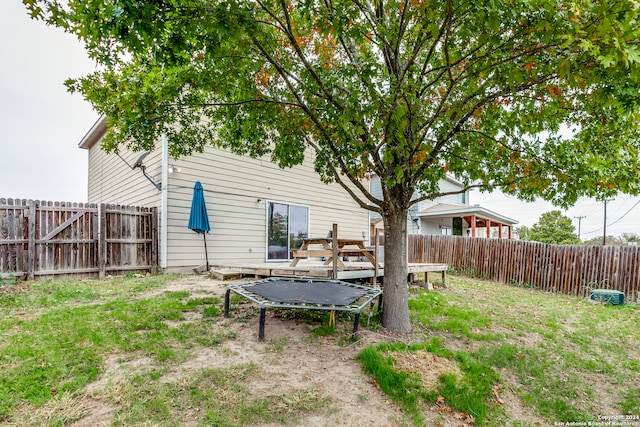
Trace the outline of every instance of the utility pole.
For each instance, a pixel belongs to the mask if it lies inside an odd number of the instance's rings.
[[[578,217],[574,217],[574,219],[578,219],[579,223],[578,230],[578,237],[580,241],[581,239],[581,220],[587,217],[585,216],[576,216]]]
[[[606,244],[607,230],[606,232],[607,216],[607,202],[614,200],[612,199],[603,199],[604,205],[604,218],[603,237],[603,246],[607,245]]]

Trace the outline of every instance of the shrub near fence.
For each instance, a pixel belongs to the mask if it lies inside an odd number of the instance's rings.
[[[550,292],[556,292],[579,296],[587,296],[590,289],[601,288],[622,291],[626,298],[636,301],[640,294],[640,248],[629,246],[597,246],[555,245],[515,240],[475,238],[452,236],[410,235],[408,245],[409,263],[446,263],[462,274],[489,279],[500,283],[527,286]]]
[[[13,276],[26,278],[61,276],[101,276],[135,270],[154,271],[157,264],[158,250],[157,209],[114,205],[39,201],[16,199],[0,199],[0,277]]]

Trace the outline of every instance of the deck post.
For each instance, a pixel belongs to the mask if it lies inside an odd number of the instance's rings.
[[[336,279],[338,276],[338,254],[339,250],[338,245],[338,226],[335,222],[332,226],[332,250],[333,254],[332,261],[332,279]]]
[[[374,274],[372,282],[372,286],[375,287],[377,284],[377,279],[379,271],[378,270],[378,262],[379,240],[379,232],[380,230],[376,228],[375,233],[374,255],[375,262],[374,265]]]

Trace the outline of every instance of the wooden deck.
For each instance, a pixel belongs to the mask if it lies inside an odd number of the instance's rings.
[[[262,278],[267,277],[293,277],[334,278],[332,266],[326,266],[318,261],[303,261],[293,267],[287,262],[281,262],[242,264],[211,265],[210,273],[215,277],[222,280],[244,277]],[[344,262],[346,268],[338,270],[336,280],[359,280],[372,279],[376,274],[374,267],[370,262]],[[449,264],[419,263],[412,263],[407,266],[410,280],[418,273],[425,273],[425,281],[428,281],[428,272],[438,272],[442,274],[442,281],[446,284],[446,273]],[[377,277],[384,277],[384,263],[377,271]]]

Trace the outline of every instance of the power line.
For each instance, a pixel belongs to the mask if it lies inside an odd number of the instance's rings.
[[[618,215],[625,207],[626,203],[630,200],[630,196],[627,195],[626,199],[620,203],[621,204],[616,203],[616,210],[614,215]]]
[[[640,205],[640,200],[638,200],[628,211],[615,221],[609,224],[609,225],[613,225],[620,221],[621,220],[633,210],[639,203]]]
[[[606,221],[604,227],[600,227],[589,231],[584,233],[587,235],[591,234],[596,233],[604,229],[606,229],[606,226],[611,226],[616,224],[626,217],[630,212],[640,204],[640,200],[638,200],[634,205],[625,212],[622,216],[618,218],[614,221],[610,223],[606,224]]]
[[[590,206],[590,207],[586,209],[583,213],[585,215],[591,212],[597,208],[598,201],[593,201],[593,202]]]

